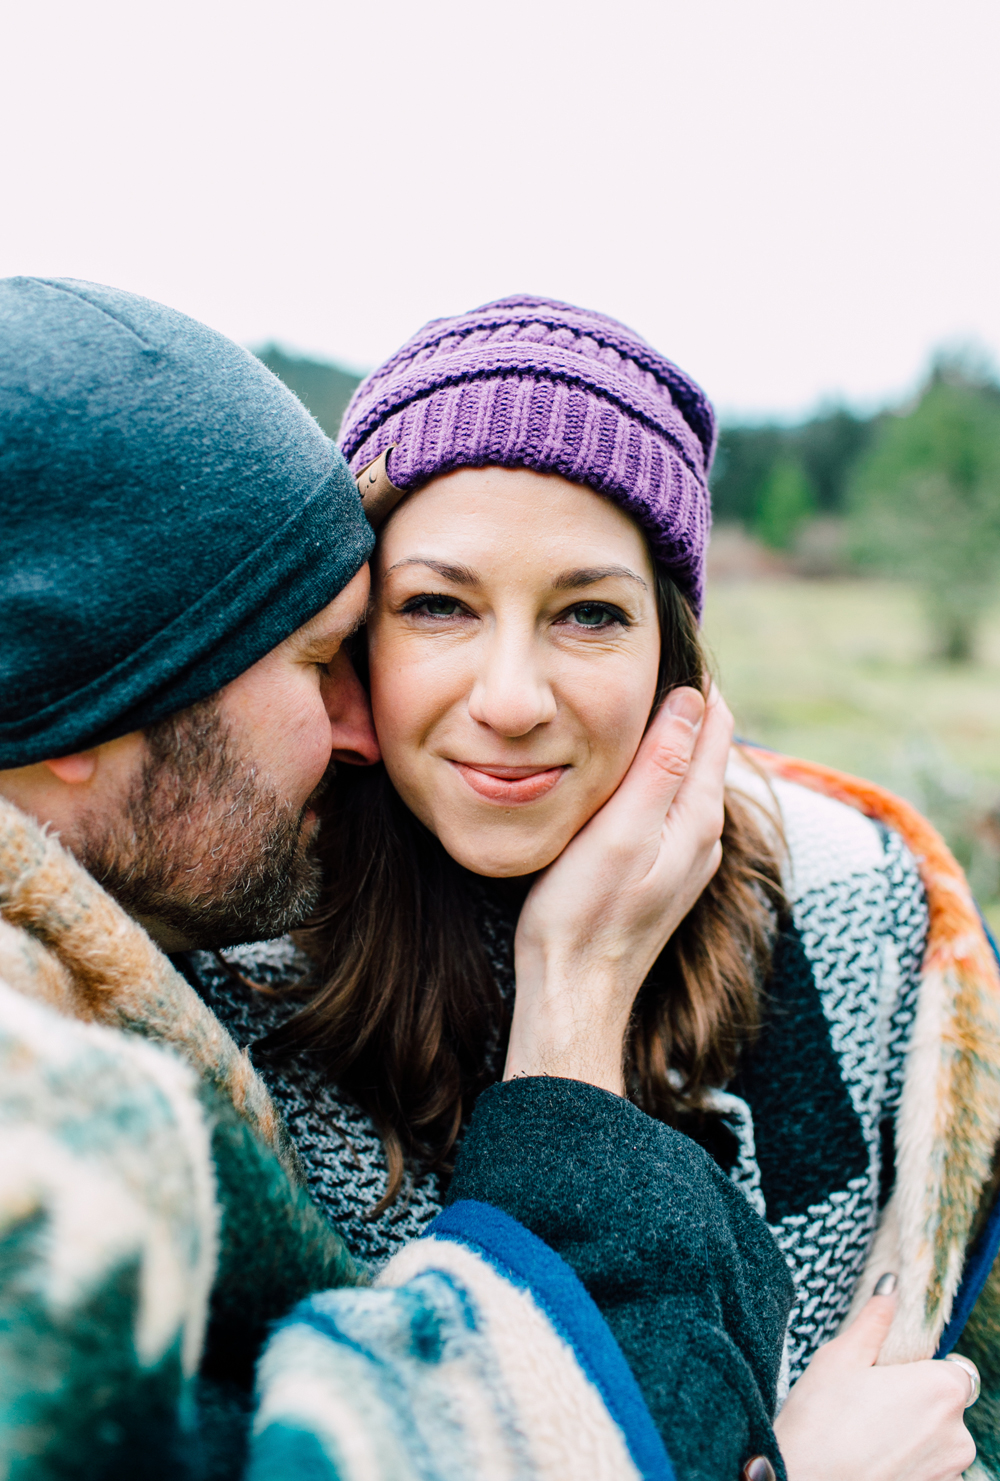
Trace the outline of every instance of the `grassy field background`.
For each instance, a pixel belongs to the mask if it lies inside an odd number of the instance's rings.
[[[809,579],[788,575],[710,578],[704,627],[721,686],[734,712],[739,734],[781,750],[866,776],[897,791],[920,807],[940,828],[970,874],[975,891],[993,927],[1000,928],[1000,604],[988,615],[975,661],[957,666],[930,658],[930,638],[915,592],[906,585],[875,580]]]

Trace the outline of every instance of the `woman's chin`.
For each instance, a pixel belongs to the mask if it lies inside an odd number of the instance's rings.
[[[533,839],[530,847],[484,847],[484,839],[462,839],[444,838],[439,835],[440,841],[453,859],[469,872],[488,878],[502,879],[517,878],[536,873],[547,867],[562,851],[570,837],[539,846]]]

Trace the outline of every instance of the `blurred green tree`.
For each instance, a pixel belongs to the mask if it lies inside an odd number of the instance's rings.
[[[739,520],[750,529],[755,525],[769,480],[778,464],[789,459],[799,464],[815,497],[816,512],[834,515],[843,514],[846,490],[853,467],[870,442],[877,419],[857,416],[844,408],[832,407],[797,425],[723,425],[711,480],[714,513],[719,520]]]
[[[773,466],[785,453],[786,430],[773,425],[741,426],[729,425],[721,429],[711,476],[712,501],[715,518],[721,520],[738,520],[748,527],[753,523],[759,503],[761,491]]]
[[[791,549],[802,524],[816,511],[816,499],[809,481],[797,459],[786,456],[772,466],[761,490],[753,526],[754,531],[763,542],[775,549],[786,550]]]
[[[848,482],[855,464],[870,444],[878,417],[860,417],[843,408],[834,407],[815,416],[791,432],[791,448],[801,461],[802,467],[814,491],[819,512],[826,514],[842,514],[844,509]]]
[[[906,413],[885,417],[872,450],[859,466],[850,491],[851,544],[855,558],[877,569],[915,581],[922,588],[939,655],[955,663],[971,658],[981,612],[1000,593],[1000,392],[982,368],[966,357],[939,358],[917,403]]]

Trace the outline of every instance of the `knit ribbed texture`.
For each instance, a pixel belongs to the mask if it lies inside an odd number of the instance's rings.
[[[612,498],[641,524],[658,559],[700,614],[711,511],[707,480],[715,444],[715,413],[699,386],[632,331],[608,317],[549,300],[518,295],[450,319],[432,321],[360,385],[345,414],[340,443],[355,473],[392,446],[387,472],[397,487],[409,490],[458,466],[518,466],[561,475]]]

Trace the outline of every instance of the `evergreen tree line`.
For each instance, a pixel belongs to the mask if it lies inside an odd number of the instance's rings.
[[[919,394],[908,405],[864,417],[841,407],[820,413],[797,425],[729,425],[722,428],[712,479],[715,520],[739,522],[760,541],[779,551],[793,552],[817,515],[843,522],[845,555],[856,568],[914,581],[921,589],[940,655],[956,663],[970,659],[984,609],[1000,596],[1000,387],[987,367],[968,354],[938,356]],[[298,394],[330,436],[336,436],[344,409],[360,378],[339,367],[288,355],[273,345],[259,351],[260,358]]]

